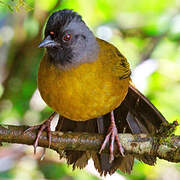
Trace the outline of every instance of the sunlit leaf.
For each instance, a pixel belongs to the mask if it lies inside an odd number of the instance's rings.
[[[55,6],[58,1],[61,1],[59,0],[38,0],[37,3],[38,7],[43,10],[49,11]]]
[[[10,6],[9,4],[7,5],[10,11],[13,12],[14,11],[12,7],[13,6]]]

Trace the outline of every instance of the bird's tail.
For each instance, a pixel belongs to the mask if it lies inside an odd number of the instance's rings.
[[[131,133],[135,134],[142,133],[153,134],[157,133],[161,126],[161,124],[166,124],[168,123],[159,111],[153,106],[151,102],[134,87],[131,84],[129,87],[128,93],[125,99],[122,103],[118,108],[114,110],[114,114],[117,128],[119,133]],[[68,164],[72,164],[74,169],[75,167],[84,168],[87,164],[89,159],[92,158],[94,161],[95,168],[96,168],[102,176],[102,174],[106,175],[107,173],[112,174],[118,169],[126,173],[130,173],[132,169],[134,161],[134,156],[130,155],[126,155],[125,157],[116,157],[112,163],[109,163],[109,154],[103,153],[101,154],[92,152],[84,151],[78,151],[66,150],[65,153]],[[81,132],[98,133],[106,135],[108,128],[110,124],[110,113],[106,114],[106,115],[93,119],[83,122],[76,122],[60,116],[57,128],[55,129],[64,132],[70,131],[75,132]],[[136,158],[150,165],[154,165],[156,158],[149,156],[138,156]]]

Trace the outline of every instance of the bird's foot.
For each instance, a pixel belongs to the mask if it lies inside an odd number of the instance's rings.
[[[101,146],[99,153],[100,153],[104,150],[107,143],[110,142],[109,151],[110,149],[110,157],[109,161],[111,164],[114,159],[114,140],[115,140],[118,146],[118,148],[122,156],[124,156],[124,149],[121,144],[120,141],[118,134],[118,132],[117,128],[115,124],[113,110],[111,113],[111,123],[109,128],[108,131],[107,135],[105,136],[105,140],[104,140],[102,145]]]
[[[47,129],[49,142],[49,148],[51,144],[51,127],[50,129],[51,122],[54,117],[56,114],[56,112],[54,112],[45,122],[40,125],[33,126],[24,131],[24,133],[26,133],[33,130],[39,129],[34,143],[33,145],[34,147],[34,154],[36,154],[36,147],[37,149],[39,139],[42,133],[45,129]],[[44,153],[43,154],[44,156]]]

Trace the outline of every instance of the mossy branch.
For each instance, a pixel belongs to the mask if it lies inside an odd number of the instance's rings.
[[[158,142],[157,139],[159,137],[151,137],[145,134],[134,135],[130,134],[119,134],[120,139],[123,146],[126,154],[143,155],[143,154],[155,156],[172,162],[180,162],[180,136],[172,136],[167,139],[167,138],[163,141],[161,136],[161,144],[156,144],[153,142]],[[59,132],[52,132],[52,142],[50,148],[58,152],[62,152],[62,150],[72,150],[87,151],[85,150],[92,151],[98,151],[102,142],[104,138],[103,136],[98,134],[80,133],[75,133],[69,132],[65,133]],[[24,131],[29,127],[25,126],[13,126],[7,125],[9,126],[0,126],[0,141],[3,142],[23,144],[32,145],[35,139],[37,131],[35,131],[24,133]],[[39,146],[44,147],[48,147],[48,142],[47,133],[43,132],[39,140]],[[116,156],[119,156],[116,146],[115,151]]]

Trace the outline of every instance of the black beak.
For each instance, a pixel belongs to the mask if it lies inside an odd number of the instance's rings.
[[[57,47],[60,45],[58,43],[51,39],[50,35],[48,36],[40,43],[38,47],[41,48],[45,48],[52,47],[50,48]]]

